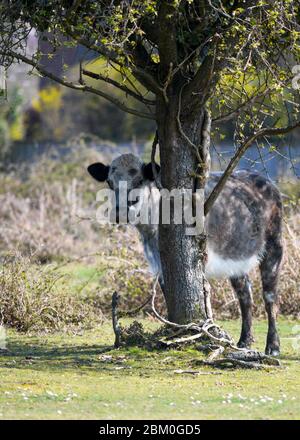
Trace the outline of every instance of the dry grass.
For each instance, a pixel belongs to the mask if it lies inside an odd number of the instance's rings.
[[[0,273],[0,324],[6,326],[13,327],[21,331],[37,330],[47,332],[53,330],[62,330],[75,328],[88,327],[91,323],[91,317],[95,323],[96,316],[92,307],[84,302],[80,297],[70,295],[67,286],[61,282],[63,276],[54,269],[44,266],[33,264],[32,260],[28,257],[14,256],[12,261],[5,261],[2,266]],[[101,320],[101,315],[97,314],[98,321]]]
[[[289,315],[300,316],[299,306],[300,292],[300,274],[299,270],[300,254],[300,213],[297,213],[286,219],[284,228],[285,246],[285,255],[282,268],[282,272],[280,286],[281,299],[280,302],[280,309],[282,314]]]
[[[62,162],[45,158],[30,168],[13,171],[8,175],[0,176],[1,187],[0,200],[0,217],[1,221],[0,236],[0,254],[4,255],[18,252],[24,255],[30,255],[35,257],[36,261],[43,262],[58,260],[71,256],[93,252],[99,232],[92,222],[82,220],[90,215],[91,202],[95,196],[95,187],[85,171],[84,166],[97,158],[97,154],[88,150],[83,154],[73,154]]]

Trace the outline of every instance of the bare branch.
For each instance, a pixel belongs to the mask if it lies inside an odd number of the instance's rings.
[[[127,67],[135,77],[140,83],[151,91],[156,94],[161,94],[162,90],[154,77],[148,72],[144,69],[136,65],[125,63],[119,59],[117,52],[98,42],[96,43],[89,40],[81,37],[67,28],[66,33],[69,37],[73,38],[76,42],[93,51],[122,67]]]
[[[144,86],[157,95],[162,95],[162,89],[159,85],[159,84],[156,80],[150,73],[143,69],[139,67],[135,66],[131,66],[130,69],[131,72],[138,81]]]
[[[114,86],[115,87],[121,90],[128,95],[132,96],[132,97],[146,105],[155,105],[155,101],[145,98],[142,95],[135,92],[117,81],[114,80],[107,76],[105,76],[101,74],[92,72],[85,69],[82,70],[83,75],[87,76],[94,79],[103,81]]]
[[[115,341],[114,345],[116,349],[117,348],[120,347],[121,343],[120,338],[121,340],[121,329],[119,324],[118,315],[118,308],[120,296],[116,291],[113,293],[112,300],[112,318],[113,328],[115,336]]]
[[[70,26],[66,23],[64,35],[71,37],[79,44],[97,53],[102,56],[115,62],[118,64],[120,64],[118,60],[118,56],[117,52],[113,51],[103,44],[98,42],[96,43],[75,33],[75,32],[71,30]]]
[[[60,84],[72,89],[95,94],[106,99],[118,107],[122,110],[139,117],[156,120],[154,114],[138,111],[129,107],[127,107],[125,103],[110,95],[102,91],[86,85],[78,84],[72,82],[62,78],[48,71],[41,66],[35,61],[18,53],[12,51],[8,51],[7,53],[0,52],[1,55],[9,56],[30,65],[38,71],[42,75],[47,77]]]
[[[263,128],[251,136],[239,147],[234,155],[231,159],[226,169],[222,175],[220,179],[210,194],[204,205],[204,213],[206,216],[224,187],[228,179],[231,175],[236,166],[249,147],[258,139],[265,136],[277,136],[286,134],[299,127],[300,127],[300,120],[295,123],[291,125],[285,127],[279,128],[273,128],[269,127]]]

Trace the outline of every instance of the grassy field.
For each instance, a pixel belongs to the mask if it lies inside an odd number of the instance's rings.
[[[107,351],[114,342],[110,322],[91,330],[72,335],[58,333],[49,335],[21,334],[11,330],[7,332],[7,351],[0,352],[0,419],[144,419],[194,419],[300,419],[300,345],[295,332],[296,320],[280,319],[279,325],[282,342],[282,368],[264,371],[244,370],[225,371],[196,366],[192,361],[202,356],[197,350],[150,352],[137,348],[133,348]],[[266,321],[255,321],[256,347],[263,349],[266,331]],[[237,338],[240,326],[239,320],[221,322],[224,327]],[[154,321],[144,320],[143,324],[152,330],[158,326]],[[179,373],[178,370],[195,370],[198,374]]]

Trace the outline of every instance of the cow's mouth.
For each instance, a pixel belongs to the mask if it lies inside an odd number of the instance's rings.
[[[139,201],[139,197],[137,197],[136,200],[130,201],[132,200],[128,200],[127,204],[128,202],[128,207],[130,207],[136,205]]]

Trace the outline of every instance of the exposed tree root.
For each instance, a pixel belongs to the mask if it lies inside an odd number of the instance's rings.
[[[139,322],[135,321],[128,327],[122,327],[118,321],[118,309],[119,295],[115,291],[112,298],[112,315],[113,327],[115,335],[115,347],[126,346],[138,346],[145,347],[149,349],[159,349],[180,348],[192,345],[198,350],[209,354],[205,360],[196,359],[193,363],[210,366],[216,368],[232,368],[255,369],[261,369],[277,367],[281,366],[281,362],[277,359],[257,351],[237,347],[230,335],[222,329],[210,319],[197,323],[191,323],[186,325],[174,323],[159,315],[155,308],[156,287],[158,282],[157,277],[153,286],[152,305],[152,310],[157,319],[166,325],[154,333],[146,332],[143,327]]]

